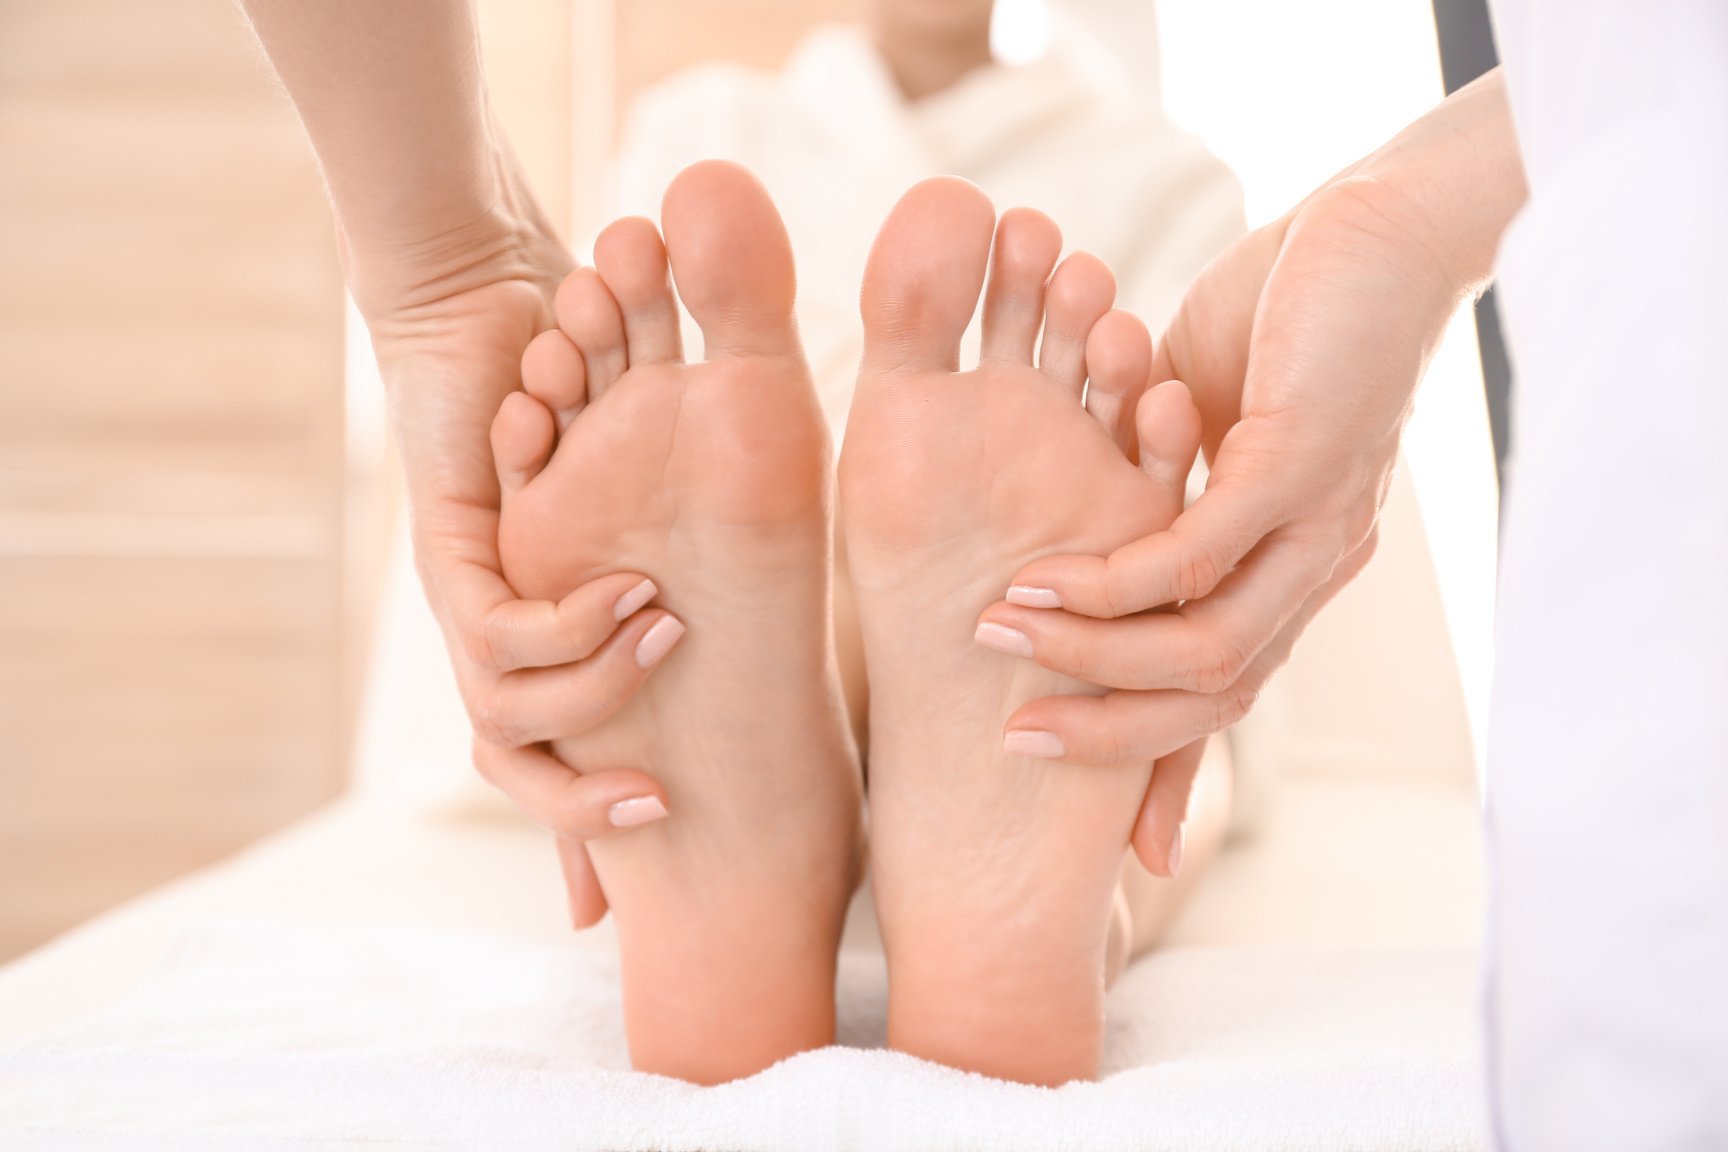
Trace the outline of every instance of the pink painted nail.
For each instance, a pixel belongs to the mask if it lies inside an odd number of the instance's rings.
[[[608,811],[609,822],[615,827],[623,828],[643,825],[663,818],[669,814],[667,808],[657,796],[648,795],[624,800],[612,804]]]
[[[1004,735],[1003,746],[1006,753],[1038,759],[1057,759],[1066,755],[1066,747],[1060,737],[1053,732],[1037,730],[1010,730]]]
[[[657,621],[642,637],[635,648],[635,658],[640,668],[650,668],[660,661],[684,635],[686,627],[674,617],[666,616]]]
[[[1033,657],[1033,647],[1027,636],[1018,630],[999,624],[986,622],[978,625],[975,634],[975,642],[982,646],[1010,655],[1026,658]]]
[[[1014,585],[1009,588],[1005,598],[1009,603],[1021,606],[1039,608],[1062,608],[1060,596],[1052,589],[1034,586]]]
[[[1173,834],[1170,846],[1167,851],[1166,860],[1169,876],[1174,878],[1180,870],[1183,852],[1184,838],[1183,826],[1179,824]]]
[[[657,595],[658,589],[653,580],[644,578],[621,596],[615,603],[613,611],[615,620],[622,621],[633,614],[645,605]]]

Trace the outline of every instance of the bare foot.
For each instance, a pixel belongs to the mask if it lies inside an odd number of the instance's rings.
[[[559,329],[539,335],[523,357],[524,388],[502,408],[493,434],[504,485],[500,542],[505,575],[523,597],[554,599],[608,572],[638,572],[653,579],[666,614],[624,627],[609,643],[633,645],[639,663],[663,662],[628,702],[591,732],[553,746],[577,770],[639,767],[664,782],[670,815],[589,846],[620,935],[625,1023],[634,1064],[645,1070],[710,1084],[748,1075],[796,1052],[833,1042],[835,953],[846,903],[858,877],[859,783],[831,638],[830,569],[832,502],[827,434],[793,323],[794,270],[785,229],[761,185],[737,166],[705,162],[681,173],[664,198],[665,243],[646,219],[614,223],[596,244],[596,269],[574,272],[557,293]],[[667,258],[681,297],[704,331],[705,361],[684,362]]]
[[[1198,417],[1179,383],[1146,392],[1151,340],[1140,322],[1111,308],[1114,279],[1096,258],[1076,254],[1050,275],[1062,241],[1054,223],[1032,211],[1009,212],[999,228],[984,193],[964,181],[937,178],[911,189],[891,214],[872,250],[863,288],[865,355],[840,469],[843,518],[869,676],[872,877],[890,971],[889,1043],[919,1056],[1005,1078],[1047,1085],[1097,1075],[1108,948],[1124,857],[1151,765],[1107,768],[1047,763],[1037,734],[1004,740],[1004,722],[1017,707],[1037,696],[1095,690],[974,641],[976,619],[1027,561],[1052,553],[1102,554],[1172,522],[1198,442]],[[958,372],[958,346],[984,281],[995,232],[995,261],[985,304],[983,362],[977,370]],[[980,634],[978,639],[1012,652],[1014,635]]]

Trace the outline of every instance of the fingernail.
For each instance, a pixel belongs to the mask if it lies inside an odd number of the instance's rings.
[[[657,621],[642,637],[635,648],[635,659],[639,666],[645,669],[651,667],[664,658],[686,631],[685,626],[674,617],[666,616]]]
[[[975,642],[982,646],[1010,655],[1028,658],[1033,657],[1033,647],[1026,635],[1018,630],[994,623],[985,622],[978,625],[975,634]]]
[[[659,591],[652,579],[645,578],[617,599],[613,609],[615,620],[621,621],[627,618],[649,602]]]
[[[1053,732],[1037,730],[1011,730],[1005,734],[1003,741],[1004,751],[1010,754],[1039,759],[1057,759],[1066,755],[1066,748],[1062,740]]]
[[[1179,824],[1174,833],[1166,855],[1168,874],[1173,879],[1179,872],[1183,854],[1184,836],[1183,825]]]
[[[623,800],[611,805],[608,811],[609,822],[615,827],[622,828],[640,826],[668,816],[668,809],[657,796],[648,795]]]
[[[1033,586],[1015,585],[1009,588],[1005,598],[1009,603],[1021,606],[1040,608],[1062,608],[1060,597],[1053,589]]]

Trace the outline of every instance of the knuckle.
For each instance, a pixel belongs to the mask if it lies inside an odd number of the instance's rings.
[[[1093,754],[1088,758],[1095,761],[1099,767],[1113,767],[1122,765],[1131,759],[1129,742],[1120,726],[1106,722],[1095,731],[1094,736],[1096,742]]]
[[[1217,732],[1236,724],[1249,714],[1257,701],[1259,690],[1258,685],[1240,679],[1236,684],[1212,696],[1213,710],[1208,731]]]
[[[1073,643],[1055,636],[1044,637],[1039,646],[1040,653],[1048,665],[1077,679],[1097,684],[1100,664],[1097,645],[1084,643]]]
[[[1141,742],[1138,731],[1140,717],[1127,706],[1134,697],[1113,694],[1104,698],[1104,705],[1095,723],[1088,727],[1093,743],[1088,757],[1101,767],[1115,767],[1146,758],[1139,754]]]
[[[1225,693],[1231,690],[1239,681],[1249,664],[1251,657],[1246,647],[1234,641],[1213,642],[1206,647],[1192,667],[1189,687],[1194,691],[1209,695]]]
[[[498,654],[498,648],[493,634],[494,622],[489,618],[478,627],[462,626],[459,632],[459,640],[463,654],[470,663],[487,670],[494,671],[501,670]]]
[[[1220,558],[1207,547],[1190,547],[1181,554],[1177,567],[1174,599],[1187,601],[1204,597],[1216,588],[1225,575],[1224,566]]]
[[[630,697],[658,664],[646,669],[640,667],[632,651],[621,650],[620,658],[610,663],[594,679],[595,686],[590,692],[609,705],[614,705]]]
[[[634,693],[637,679],[629,673],[635,667],[633,662],[599,670],[599,674],[584,678],[585,682],[582,690],[569,696],[564,723],[575,732],[585,732],[603,722],[625,705]]]
[[[1104,558],[1099,586],[1107,615],[1112,618],[1123,616],[1138,610],[1133,603],[1139,598],[1139,588],[1142,582],[1123,560],[1121,551]]]
[[[527,741],[521,738],[520,728],[495,689],[479,693],[470,707],[470,720],[476,736],[489,743],[507,748],[519,746]]]

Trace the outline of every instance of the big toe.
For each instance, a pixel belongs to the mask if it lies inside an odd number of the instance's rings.
[[[725,161],[704,161],[686,168],[671,182],[662,204],[662,225],[667,253],[679,296],[703,332],[706,355],[784,355],[798,350],[794,316],[796,281],[791,245],[785,227],[765,187],[745,168]]]
[[[973,184],[950,176],[922,181],[907,192],[890,212],[872,248],[862,284],[861,307],[865,331],[864,362],[874,371],[958,370],[960,342],[977,304],[986,271],[996,216],[988,197]]]

